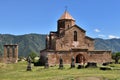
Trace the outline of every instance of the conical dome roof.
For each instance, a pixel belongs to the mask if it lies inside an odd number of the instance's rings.
[[[66,19],[67,19],[75,20],[66,10],[62,16],[61,16],[59,20]]]

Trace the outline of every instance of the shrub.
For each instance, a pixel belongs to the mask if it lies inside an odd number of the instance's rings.
[[[33,60],[31,61],[34,62],[34,58],[38,56],[37,55],[35,52],[31,52],[28,56],[31,56],[29,57]]]

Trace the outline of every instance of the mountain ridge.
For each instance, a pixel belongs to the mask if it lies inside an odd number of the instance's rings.
[[[45,41],[46,35],[44,34],[39,34],[32,33],[23,35],[19,35],[15,36],[17,35],[5,34],[0,34],[0,53],[3,54],[3,45],[6,44],[18,44],[19,48],[18,46],[19,52],[18,51],[19,55],[20,56],[28,56],[29,53],[34,52],[38,54],[39,55],[40,50],[44,49],[45,47]]]
[[[46,37],[46,34],[41,34],[31,33],[29,34],[20,35],[4,34],[0,34],[0,55],[4,55],[3,54],[4,49],[3,51],[3,45],[8,44],[18,44],[19,48],[18,46],[19,50],[19,56],[27,56],[32,52],[34,52],[38,54],[39,57],[40,50],[41,50],[45,49],[46,39],[45,41]],[[120,39],[106,39],[98,38],[94,38],[95,40],[94,44],[95,48],[95,50],[111,50],[113,52],[120,52]]]
[[[113,52],[120,52],[120,39],[112,38],[114,39],[107,39],[95,38],[95,42],[94,47],[95,45],[95,50],[111,50]]]

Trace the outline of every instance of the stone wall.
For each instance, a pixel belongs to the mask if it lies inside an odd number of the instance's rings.
[[[64,41],[67,43],[65,43],[67,47],[68,44],[70,44],[68,47],[69,49],[73,47],[78,47],[82,49],[86,48],[85,47],[85,39],[84,41],[85,37],[85,32],[84,31],[80,29],[75,25],[76,26],[74,26],[68,30],[65,31]],[[74,31],[78,32],[77,33],[77,41],[74,41]],[[76,42],[76,43],[75,44],[75,42]]]
[[[94,39],[91,38],[87,36],[85,38],[85,44],[87,49],[90,50],[94,50]]]
[[[86,40],[85,34],[85,30],[84,32],[81,28],[80,30],[76,25],[71,28],[65,31],[65,35],[64,36],[57,39],[56,40],[56,49],[57,51],[62,50],[68,50],[68,52],[71,48],[76,47],[74,48],[78,47],[77,48],[85,49],[89,48],[87,49],[92,50],[94,49],[94,42],[92,38],[91,40],[87,38]],[[74,41],[74,31],[78,32],[77,33],[77,41]]]
[[[101,63],[110,62],[112,61],[112,58],[111,51],[89,51],[88,56],[89,56],[88,61],[91,62]]]
[[[71,62],[71,58],[74,57],[75,61],[75,63],[84,64],[88,62],[94,62],[102,64],[103,63],[107,62],[111,62],[111,51],[92,51],[80,50],[76,51],[72,50],[73,51],[42,51],[40,56],[40,60],[43,65],[45,62],[45,58],[48,57],[48,63],[51,65],[55,65],[59,64],[59,60],[61,56],[63,60],[64,65],[65,64],[70,64]],[[78,59],[76,58],[82,58],[83,56],[83,59],[79,61],[77,61]]]
[[[82,52],[78,53],[80,52],[70,51],[42,51],[40,55],[40,60],[42,65],[43,64],[45,63],[45,58],[48,57],[48,61],[50,65],[54,65],[59,64],[59,60],[61,56],[63,60],[64,65],[65,64],[70,64],[71,62],[71,58],[74,57],[75,59],[78,54],[83,54],[86,58],[87,53],[86,52]],[[76,60],[75,61],[76,63]]]

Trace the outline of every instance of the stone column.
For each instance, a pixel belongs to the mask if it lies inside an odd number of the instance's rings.
[[[13,46],[9,46],[9,53],[8,53],[10,57],[10,62],[13,62],[13,48],[12,50]]]
[[[15,46],[12,46],[12,52],[13,54],[12,55],[14,59],[15,57]]]
[[[14,51],[15,50],[14,52],[16,62],[15,60],[16,63],[18,60],[18,45],[15,45],[14,49],[15,47]]]
[[[46,39],[46,49],[49,49],[49,36],[47,34]]]
[[[4,45],[4,61],[6,64],[7,58],[7,46]]]

